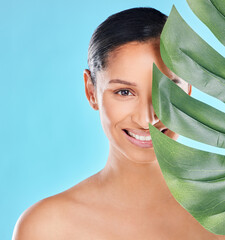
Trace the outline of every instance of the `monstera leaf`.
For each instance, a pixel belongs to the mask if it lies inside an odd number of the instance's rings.
[[[225,148],[225,113],[222,112],[206,104],[191,97],[186,93],[172,81],[159,71],[155,64],[153,68],[152,98],[154,99],[153,104],[154,109],[156,114],[161,121],[171,130],[191,139],[214,146],[222,148]]]
[[[162,32],[161,37],[160,49],[162,58],[165,64],[177,75],[198,89],[212,96],[217,98],[223,102],[225,102],[225,58],[218,53],[192,30],[183,19],[177,11],[175,7],[173,7],[171,12]],[[224,29],[225,27],[225,20],[224,22]],[[197,2],[202,0],[196,0]]]
[[[171,192],[177,201],[204,227],[210,232],[221,235],[225,235],[225,156],[200,150],[186,146],[173,140],[149,124],[149,128],[155,153],[166,182]],[[177,75],[200,90],[224,102],[225,102],[225,58],[218,53],[192,30],[182,18],[177,11],[175,7],[173,7],[165,26],[161,35],[160,48],[163,60],[168,67]],[[153,107],[157,116],[165,126],[177,133],[192,139],[221,148],[225,148],[225,113],[218,110],[198,100],[191,97],[158,70],[154,64],[153,69],[152,98]],[[215,13],[209,13],[211,9],[207,7],[196,10],[199,6],[207,5],[210,2],[214,2],[214,8],[219,1],[224,2],[224,0],[213,1],[207,0],[187,0],[194,3],[195,11],[204,16]],[[221,25],[207,20],[207,24],[213,33],[217,34]],[[221,9],[215,8],[223,14],[225,5],[221,5]],[[214,18],[218,21],[224,21],[224,18]],[[217,39],[223,38],[221,34]]]
[[[152,138],[154,150],[165,180],[171,192],[177,201],[205,228],[209,231],[221,235],[225,235],[225,156],[196,149],[186,146],[173,140],[161,132],[156,128],[150,124],[149,125],[150,133]]]

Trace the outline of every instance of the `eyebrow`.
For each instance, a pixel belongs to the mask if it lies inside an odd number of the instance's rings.
[[[136,83],[130,82],[123,80],[117,79],[113,79],[108,82],[110,83],[118,83],[132,86],[137,86]]]
[[[137,86],[136,83],[130,82],[124,80],[118,79],[113,79],[109,81],[109,85],[111,83],[117,83],[133,86]],[[171,80],[176,83],[180,83],[182,82],[178,79],[176,78],[174,78],[172,79]]]

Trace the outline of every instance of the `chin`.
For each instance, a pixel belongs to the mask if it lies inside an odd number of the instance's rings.
[[[130,149],[125,150],[123,153],[123,154],[126,158],[128,160],[134,163],[142,164],[143,163],[152,163],[156,161],[157,161],[156,155],[155,154],[153,146],[152,148],[148,148],[147,152],[142,149],[138,150],[134,148],[129,150]]]

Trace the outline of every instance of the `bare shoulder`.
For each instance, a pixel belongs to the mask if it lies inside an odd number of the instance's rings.
[[[62,210],[61,206],[62,202],[57,196],[51,196],[53,197],[46,198],[36,203],[30,207],[25,211],[22,214],[19,218],[14,229],[13,240],[19,240],[34,239],[32,240],[41,239],[51,239],[51,236],[56,233],[57,229],[54,227],[60,224],[60,217]]]
[[[15,226],[13,236],[13,240],[39,240],[52,239],[57,240],[66,239],[67,235],[69,240],[69,238],[78,236],[82,228],[82,223],[85,223],[86,216],[90,214],[89,210],[87,208],[85,199],[87,199],[86,194],[89,190],[89,196],[91,187],[87,187],[91,181],[90,178],[88,178],[69,189],[65,191],[50,197],[41,200],[30,207],[25,211],[22,214],[19,218]]]

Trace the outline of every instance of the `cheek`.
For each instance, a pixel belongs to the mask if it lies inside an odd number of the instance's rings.
[[[124,128],[125,126],[124,121],[128,120],[132,112],[132,103],[128,101],[122,101],[117,100],[115,96],[113,96],[110,94],[104,94],[102,100],[101,108],[100,110],[101,122],[106,135],[108,135],[110,131],[115,131],[116,127],[120,128]]]
[[[188,89],[188,84],[186,83],[182,83],[178,85],[184,92],[188,93],[189,87]]]
[[[179,135],[176,133],[170,130],[168,130],[166,134],[166,135],[175,141],[178,139]]]

